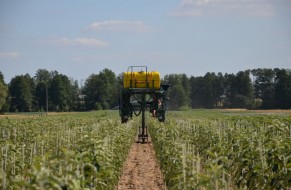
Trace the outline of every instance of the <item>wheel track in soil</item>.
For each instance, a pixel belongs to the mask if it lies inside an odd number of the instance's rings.
[[[149,137],[148,143],[143,143],[145,144],[134,142],[131,146],[128,157],[123,166],[122,176],[120,178],[116,190],[166,190],[164,183],[162,174],[159,166],[156,161],[155,152],[152,143]]]

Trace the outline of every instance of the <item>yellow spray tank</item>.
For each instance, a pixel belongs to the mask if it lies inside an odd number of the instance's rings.
[[[145,71],[142,71],[138,72],[124,72],[123,81],[123,86],[125,89],[132,88],[143,88],[158,89],[156,90],[160,89],[161,82],[160,77],[160,73],[156,71],[149,72]]]

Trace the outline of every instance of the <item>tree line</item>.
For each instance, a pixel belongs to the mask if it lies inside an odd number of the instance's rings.
[[[209,72],[202,76],[191,76],[189,77],[185,74],[169,74],[164,76],[161,83],[171,84],[168,93],[168,108],[174,110],[181,110],[191,108],[237,108],[260,109],[291,109],[291,70],[285,69],[260,69],[241,71],[235,74],[226,74]],[[47,108],[50,111],[85,111],[107,109],[111,109],[118,106],[119,89],[122,87],[122,74],[117,76],[114,72],[108,69],[104,69],[97,74],[91,74],[85,81],[84,85],[79,85],[77,81],[67,76],[56,71],[49,71],[45,69],[39,69],[33,77],[28,74],[15,76],[8,84],[5,84],[3,75],[0,70],[0,108],[1,112],[17,112],[46,111]]]
[[[176,74],[166,75],[164,79],[166,83],[173,84],[169,90],[169,97],[171,100],[169,103],[169,107],[173,109],[178,109],[182,107],[197,108],[236,108],[259,109],[291,109],[291,70],[285,69],[264,69],[260,68],[258,69],[240,71],[236,74],[227,74],[209,72],[202,76],[197,77],[193,76],[189,78],[184,74]]]

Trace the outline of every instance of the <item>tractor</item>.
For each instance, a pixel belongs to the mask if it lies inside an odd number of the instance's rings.
[[[139,131],[138,138],[144,143],[148,138],[147,127],[145,123],[145,113],[147,110],[151,112],[152,116],[156,118],[161,122],[165,122],[165,116],[167,95],[167,91],[170,85],[168,84],[161,84],[160,76],[159,72],[154,71],[149,73],[146,66],[130,66],[127,71],[128,72],[123,73],[123,86],[120,91],[119,102],[119,112],[121,119],[121,123],[126,123],[133,115],[138,116],[141,114],[142,118],[141,126],[139,126]],[[136,71],[137,69],[141,69],[140,71]]]

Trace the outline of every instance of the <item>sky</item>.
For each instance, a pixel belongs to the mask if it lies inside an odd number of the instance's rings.
[[[15,75],[29,74],[33,77],[38,69],[56,70],[60,73],[79,81],[85,81],[92,73],[97,74],[104,69],[108,68],[118,74],[128,70],[128,66],[137,65],[147,66],[149,71],[158,71],[163,75],[175,73],[184,73],[190,76],[202,76],[209,72],[236,73],[243,70],[261,68],[280,68],[291,69],[291,0],[113,0],[0,0],[0,69],[7,84]]]

